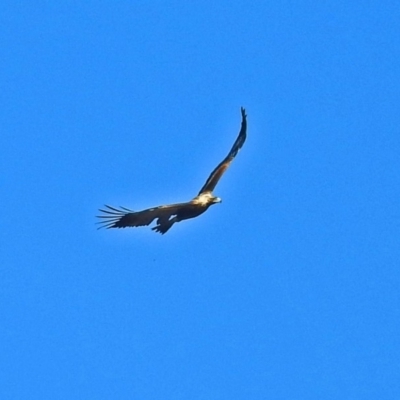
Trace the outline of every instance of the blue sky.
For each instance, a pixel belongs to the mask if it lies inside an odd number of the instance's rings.
[[[2,190],[0,324],[0,398],[11,399],[400,399],[400,248],[399,244],[400,152],[400,10],[395,1],[255,2],[206,0],[201,2],[168,1],[4,2],[0,5],[1,81],[0,106],[1,136],[0,183]],[[247,108],[249,133],[245,144],[214,192],[224,200],[199,218],[177,224],[163,237],[146,227],[121,230],[96,230],[95,214],[104,203],[138,209],[192,199],[233,144],[240,126],[240,106]]]

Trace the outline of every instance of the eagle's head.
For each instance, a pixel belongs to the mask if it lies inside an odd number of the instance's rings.
[[[221,198],[215,196],[210,192],[209,191],[200,194],[192,200],[195,202],[203,206],[209,206],[214,204],[219,203],[222,201]]]

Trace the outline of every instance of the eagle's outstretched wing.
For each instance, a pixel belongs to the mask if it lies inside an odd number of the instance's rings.
[[[98,218],[102,218],[103,220],[99,222],[100,226],[98,229],[105,228],[116,228],[137,227],[151,224],[153,220],[157,218],[157,224],[159,225],[168,224],[169,219],[174,216],[180,211],[189,205],[191,203],[179,203],[177,204],[165,205],[152,208],[136,212],[125,207],[115,208],[105,204],[106,209],[98,209],[105,214],[97,216]]]
[[[200,191],[199,194],[210,191],[211,192],[213,191],[219,180],[237,154],[239,150],[243,145],[246,138],[247,122],[245,110],[242,106],[241,111],[242,118],[241,129],[235,142],[229,153],[225,158],[213,171]]]

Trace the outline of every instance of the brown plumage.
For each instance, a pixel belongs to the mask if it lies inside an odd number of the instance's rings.
[[[124,207],[116,208],[106,205],[106,209],[100,209],[104,214],[97,217],[104,219],[98,223],[101,224],[100,228],[119,228],[145,226],[149,225],[156,219],[156,226],[151,229],[163,234],[167,232],[174,223],[187,219],[196,217],[203,213],[212,205],[221,202],[220,198],[214,196],[212,192],[223,174],[237,154],[239,150],[243,145],[246,138],[247,122],[245,110],[242,106],[241,111],[242,119],[241,128],[237,138],[229,153],[219,165],[212,172],[204,185],[199,192],[190,202],[164,205],[136,212]]]

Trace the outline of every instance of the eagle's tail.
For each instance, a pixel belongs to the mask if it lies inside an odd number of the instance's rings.
[[[165,234],[172,226],[176,221],[177,223],[176,217],[175,217],[168,220],[161,221],[159,220],[157,221],[158,225],[157,225],[152,228],[151,229],[162,234]]]
[[[170,229],[173,224],[174,223],[166,223],[168,224],[157,225],[151,229],[162,234],[164,234]]]

